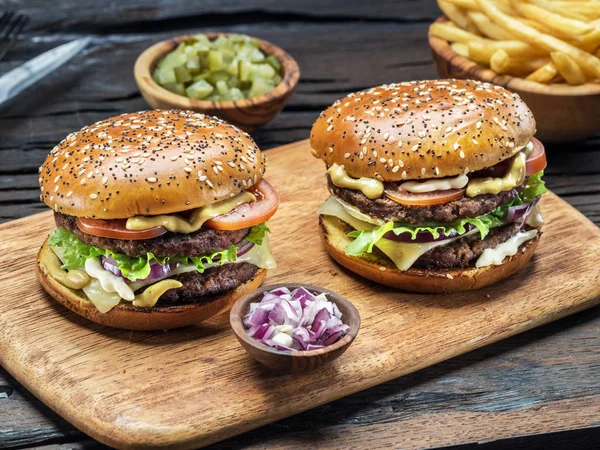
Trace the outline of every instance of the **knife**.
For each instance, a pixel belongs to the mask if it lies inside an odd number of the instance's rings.
[[[65,63],[87,46],[92,39],[88,37],[75,40],[52,49],[32,59],[18,67],[8,72],[0,77],[0,106],[13,98],[30,86]]]

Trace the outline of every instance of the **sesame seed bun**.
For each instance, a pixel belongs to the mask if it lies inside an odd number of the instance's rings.
[[[506,258],[501,265],[492,265],[478,268],[474,267],[463,269],[424,269],[412,268],[405,271],[399,270],[391,260],[373,253],[363,255],[359,257],[345,255],[345,249],[351,239],[346,235],[344,223],[335,217],[321,215],[319,219],[319,230],[321,239],[328,254],[338,263],[347,269],[368,279],[394,288],[413,292],[434,293],[447,293],[479,289],[497,282],[508,277],[522,269],[531,260],[539,241],[540,233],[534,238],[522,244],[515,255]]]
[[[418,81],[380,86],[349,95],[333,104],[322,113],[313,126],[310,137],[313,155],[321,159],[329,166],[333,164],[343,165],[350,176],[376,178],[382,181],[393,181],[449,177],[490,167],[514,155],[527,144],[536,131],[535,120],[530,110],[518,95],[498,86],[476,80],[444,80]]]
[[[81,290],[75,290],[66,287],[49,275],[40,260],[45,252],[52,252],[46,240],[41,248],[37,258],[37,277],[45,291],[57,301],[80,316],[97,323],[115,328],[134,330],[163,330],[182,327],[196,324],[229,310],[238,299],[247,293],[255,290],[259,287],[266,275],[266,269],[259,269],[254,277],[226,294],[212,298],[201,304],[189,304],[174,306],[157,306],[150,308],[142,308],[133,306],[130,302],[123,301],[106,313],[101,313]]]
[[[218,202],[241,192],[261,180],[265,171],[265,158],[249,135],[236,127],[214,117],[187,111],[150,110],[141,112],[125,114],[98,122],[71,134],[52,150],[40,168],[41,200],[56,211],[64,214],[102,219],[128,218],[137,215],[150,215],[167,214],[199,207]]]

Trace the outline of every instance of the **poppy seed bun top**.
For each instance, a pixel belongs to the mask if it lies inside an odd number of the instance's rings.
[[[337,101],[322,113],[313,126],[310,138],[313,155],[323,160],[329,166],[333,164],[343,165],[350,176],[374,178],[384,181],[392,181],[449,177],[490,167],[514,155],[527,144],[536,131],[535,120],[530,110],[518,95],[498,86],[477,81],[451,79],[446,80],[417,81],[379,86],[350,95]]]
[[[41,200],[58,212],[70,215],[103,219],[128,218],[137,215],[153,215],[173,213],[203,206],[223,200],[239,193],[261,180],[265,171],[265,158],[249,135],[236,127],[214,117],[186,111],[152,110],[125,114],[98,122],[71,134],[52,150],[40,168]]]

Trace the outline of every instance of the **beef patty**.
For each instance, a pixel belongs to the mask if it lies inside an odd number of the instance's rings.
[[[176,275],[168,279],[173,279],[182,283],[182,287],[166,291],[158,300],[157,306],[170,306],[188,304],[202,304],[207,303],[215,297],[231,291],[254,277],[258,271],[258,267],[252,264],[245,262],[240,263],[232,263],[207,269],[202,274],[195,271]],[[144,291],[144,287],[139,291]]]
[[[513,223],[491,229],[485,239],[481,240],[479,233],[457,240],[447,245],[440,246],[432,249],[425,253],[414,263],[413,267],[427,269],[451,269],[472,267],[485,249],[494,248],[518,233],[520,228],[518,223]]]
[[[141,240],[124,240],[107,238],[90,235],[80,230],[76,224],[76,217],[55,212],[55,221],[58,228],[62,226],[86,244],[109,250],[115,253],[120,253],[130,256],[145,256],[148,251],[159,257],[173,256],[194,256],[206,254],[229,248],[233,244],[240,242],[248,234],[249,228],[231,231],[215,230],[204,228],[190,234],[168,232],[156,238]]]
[[[345,202],[355,206],[362,212],[368,215],[388,221],[394,221],[418,225],[427,222],[449,222],[461,218],[473,218],[490,213],[499,206],[511,202],[523,188],[525,183],[514,189],[502,192],[496,195],[490,194],[481,195],[472,198],[464,197],[444,204],[428,206],[408,206],[399,204],[385,196],[375,199],[369,199],[360,191],[337,187],[333,184],[329,175],[327,174],[328,186],[331,193]]]

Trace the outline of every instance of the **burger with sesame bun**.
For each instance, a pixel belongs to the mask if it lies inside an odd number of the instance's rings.
[[[327,185],[332,196],[320,207],[320,232],[324,246],[332,258],[350,270],[377,282],[404,290],[420,292],[450,292],[477,289],[507,277],[521,269],[531,258],[540,238],[540,228],[543,223],[538,204],[540,196],[546,191],[542,177],[546,159],[543,145],[535,138],[536,124],[531,112],[519,96],[495,85],[467,80],[433,80],[384,85],[350,95],[336,102],[322,113],[312,128],[310,139],[313,155],[327,163]]]
[[[279,198],[272,186],[264,179],[265,157],[248,134],[219,119],[191,112],[155,110],[122,115],[99,122],[70,135],[53,149],[40,168],[41,200],[53,209],[56,226],[39,251],[37,270],[40,283],[52,297],[75,312],[95,322],[118,328],[141,330],[169,329],[196,323],[229,309],[236,299],[260,285],[268,269],[276,267],[269,250],[266,221],[278,210]]]

